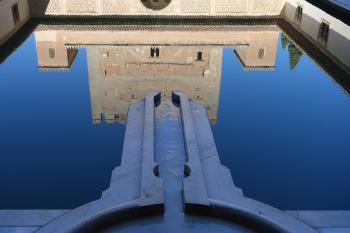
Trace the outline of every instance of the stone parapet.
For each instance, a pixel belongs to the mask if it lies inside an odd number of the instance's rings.
[[[163,214],[164,209],[163,184],[162,180],[156,177],[157,173],[157,165],[154,160],[154,109],[160,100],[160,93],[150,93],[146,97],[129,108],[127,124],[123,149],[121,165],[113,171],[109,188],[103,193],[101,198],[78,208],[65,213],[38,230],[38,233],[44,233],[63,232],[67,233],[90,232],[97,232],[99,227],[110,222],[116,222],[145,215]]]
[[[265,204],[248,198],[244,196],[241,189],[235,186],[229,170],[221,164],[208,119],[205,108],[201,105],[195,102],[180,92],[173,92],[173,102],[181,108],[181,120],[183,128],[187,162],[184,169],[186,177],[183,181],[183,202],[185,213],[192,214],[207,214],[223,218],[240,223],[260,232],[271,232],[286,233],[290,232],[307,233],[317,233],[314,229],[288,214]]]
[[[110,17],[127,16],[279,16],[285,3],[285,0],[241,0],[237,1],[221,0],[194,0],[190,1],[186,0],[172,0],[169,5],[162,9],[147,7],[141,0],[32,0],[32,14],[34,17],[57,16],[106,16]]]

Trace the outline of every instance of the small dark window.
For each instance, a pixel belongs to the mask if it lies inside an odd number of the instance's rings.
[[[160,55],[160,49],[157,47],[152,47],[151,50],[151,57],[159,57]]]
[[[202,52],[198,52],[197,55],[197,60],[201,61],[203,58],[203,53]]]
[[[19,12],[18,5],[16,2],[13,6],[12,4],[12,11],[14,23],[16,26],[20,21],[20,17]]]
[[[299,24],[301,24],[302,19],[303,9],[301,6],[298,6],[296,10],[295,18],[294,21]]]
[[[264,48],[260,48],[258,52],[258,57],[259,59],[263,59],[265,55],[265,49]]]
[[[159,57],[160,55],[160,49],[158,48],[156,48],[156,57]]]
[[[320,42],[325,45],[327,44],[329,33],[329,24],[328,24],[324,22],[322,22],[319,29],[318,40]]]
[[[151,53],[151,57],[154,57],[155,55],[155,49],[152,47],[150,51]]]
[[[55,48],[49,48],[49,58],[53,59],[54,57],[55,59],[55,51],[56,53]]]

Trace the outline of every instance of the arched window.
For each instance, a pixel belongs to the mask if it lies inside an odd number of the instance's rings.
[[[16,24],[17,26],[20,22],[20,18],[18,6],[18,3],[16,3],[12,5],[11,10],[12,8],[12,13],[15,26]]]
[[[303,9],[301,6],[298,6],[296,10],[295,17],[294,21],[299,24],[301,24],[302,19]]]
[[[260,48],[258,52],[258,57],[259,59],[263,59],[265,55],[265,49],[264,48]]]
[[[151,57],[159,57],[160,55],[160,49],[157,47],[151,47],[150,53],[151,55]]]
[[[322,43],[323,45],[327,45],[329,33],[329,24],[326,22],[321,22],[319,29],[318,37],[318,41]]]
[[[197,60],[199,61],[203,60],[203,53],[202,52],[198,52],[197,55]]]

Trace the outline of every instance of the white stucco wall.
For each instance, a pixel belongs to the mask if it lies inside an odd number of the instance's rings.
[[[350,69],[350,27],[341,21],[337,19],[316,7],[312,5],[304,0],[288,0],[285,7],[284,15],[294,26],[311,39],[322,49],[328,50],[327,51]],[[327,45],[325,46],[318,42],[317,40],[320,24],[323,20],[327,21],[330,25],[328,41]],[[297,25],[294,20],[296,9],[299,5],[303,7],[303,13],[301,25]]]
[[[21,25],[29,19],[30,13],[29,7],[28,0],[1,0],[0,3],[0,45],[6,41],[9,37],[11,35],[17,30],[19,29]],[[18,4],[20,19],[20,23],[16,26],[13,19],[12,11],[11,6],[17,2]]]

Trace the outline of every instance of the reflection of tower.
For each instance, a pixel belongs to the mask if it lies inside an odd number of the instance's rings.
[[[252,70],[273,70],[275,67],[275,62],[277,49],[279,32],[275,31],[276,32],[265,32],[259,33],[258,37],[252,37],[248,42],[249,46],[247,47],[236,49],[235,53],[245,70],[249,71]]]
[[[39,31],[35,32],[36,44],[38,63],[39,68],[46,70],[64,70],[69,69],[75,58],[77,53],[77,49],[69,49],[65,46],[65,42],[57,41],[56,33],[52,32]]]
[[[161,90],[163,97],[170,97],[172,90],[180,90],[205,105],[208,109],[208,113],[211,120],[215,123],[217,116],[220,87],[221,75],[222,47],[216,47],[212,48],[197,46],[166,46],[158,47],[140,46],[103,48],[91,46],[87,48],[90,90],[93,116],[94,122],[99,123],[104,116],[106,121],[111,123],[115,121],[124,122],[126,118],[127,111],[129,105],[143,97],[151,91]]]

